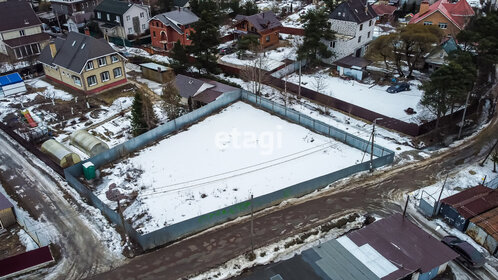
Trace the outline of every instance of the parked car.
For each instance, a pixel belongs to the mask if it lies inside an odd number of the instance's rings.
[[[445,237],[440,241],[442,242],[451,248],[460,255],[457,259],[466,265],[473,268],[478,268],[483,266],[486,260],[482,254],[475,248],[467,242],[455,236],[450,235]]]
[[[231,47],[224,47],[219,49],[219,53],[222,55],[230,54],[234,52],[235,49]]]
[[[61,29],[57,26],[52,26],[50,27],[52,32],[57,33],[61,33]]]
[[[410,86],[409,84],[405,82],[400,82],[402,83],[397,83],[387,88],[387,92],[392,93],[397,93],[403,91],[408,91],[410,90]]]

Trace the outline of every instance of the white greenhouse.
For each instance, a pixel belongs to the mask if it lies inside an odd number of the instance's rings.
[[[48,154],[57,164],[63,168],[66,168],[75,164],[81,161],[80,157],[76,154],[60,143],[53,139],[49,139],[42,144],[41,149],[42,152]]]
[[[93,135],[82,129],[83,130],[78,130],[72,133],[70,137],[71,144],[75,146],[88,155],[92,157],[105,151],[109,149],[108,145]]]

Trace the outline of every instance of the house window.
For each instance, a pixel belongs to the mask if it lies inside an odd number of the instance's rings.
[[[106,64],[106,59],[104,56],[103,58],[99,58],[98,61],[99,67],[105,66]]]
[[[143,18],[144,16],[144,12],[141,12],[140,14],[140,18]]]
[[[266,38],[266,42],[269,42],[270,40],[270,35],[267,35]]]
[[[359,30],[362,31],[363,27],[363,24],[360,24],[360,26]]]
[[[102,72],[101,75],[100,73],[102,82],[105,82],[109,80],[110,78],[109,72],[108,71],[104,71],[106,72]]]
[[[153,33],[153,37],[156,37],[156,34],[154,30]]]
[[[72,78],[75,85],[80,86],[81,86],[81,80],[78,76],[74,76],[73,74]]]
[[[121,67],[120,67],[113,69],[113,72],[114,78],[117,78],[122,76],[122,71]]]
[[[97,18],[100,19],[101,19],[101,12],[97,12]]]
[[[367,35],[367,38],[371,38],[370,37],[371,32],[369,31]]]
[[[132,34],[133,33],[133,29],[132,28],[128,28],[128,34]]]
[[[130,16],[128,16],[130,15],[126,16],[126,21],[130,21]]]
[[[110,14],[106,14],[107,21],[110,21]]]
[[[336,42],[337,41],[332,41],[331,43],[330,41],[330,46],[331,48],[335,48]]]
[[[119,23],[120,23],[120,17],[118,16],[116,16],[116,22]]]
[[[118,56],[119,55],[111,55],[111,59],[112,63],[118,62],[119,61]]]
[[[20,36],[25,36],[25,34],[24,30],[20,30],[19,32]]]
[[[89,76],[87,79],[87,82],[88,86],[93,86],[97,84],[97,80],[95,75],[91,75],[93,76]]]
[[[359,36],[358,39],[358,43],[362,42],[361,41],[361,36]]]
[[[432,22],[430,21],[424,21],[424,25],[432,25]]]
[[[370,20],[369,22],[369,26],[372,26],[373,22],[373,20]]]
[[[142,24],[142,31],[145,31],[146,29],[146,25],[144,24]]]
[[[88,70],[86,71],[94,69],[93,61],[89,61],[86,66],[86,70]]]
[[[448,27],[447,23],[439,23],[439,28],[442,29],[447,29],[447,25]]]

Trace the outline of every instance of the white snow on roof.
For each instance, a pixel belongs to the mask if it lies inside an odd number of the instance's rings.
[[[368,244],[359,247],[351,240],[346,236],[344,236],[337,239],[338,242],[355,257],[362,263],[371,270],[374,274],[380,278],[382,278],[399,269],[394,265],[377,251],[372,247]]]
[[[155,63],[144,63],[139,65],[142,67],[144,67],[152,70],[156,70],[156,72],[159,68],[161,72],[166,71],[171,68]]]
[[[91,162],[89,161],[82,164],[82,166],[86,168],[88,168],[92,166],[93,166],[95,165]]]

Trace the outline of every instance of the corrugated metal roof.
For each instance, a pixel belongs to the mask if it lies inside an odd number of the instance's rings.
[[[47,246],[23,253],[1,260],[0,261],[0,277],[6,276],[13,273],[26,269],[44,264],[53,261],[52,255],[48,246]]]
[[[458,255],[448,247],[415,225],[400,214],[395,214],[391,216],[375,222],[366,227],[350,233],[346,236],[350,239],[359,247],[368,244],[399,269],[381,279],[398,279],[416,271],[423,273],[427,272],[451,260],[455,259]]]
[[[473,223],[477,226],[481,228],[487,233],[493,237],[494,239],[498,241],[498,207],[491,210],[477,216],[476,216],[470,220]]]
[[[13,206],[13,205],[1,192],[0,194],[0,210],[9,209],[7,208],[12,208]]]
[[[470,188],[452,196],[446,198],[441,201],[444,204],[451,205],[460,215],[466,219],[470,218],[485,212],[498,206],[498,190],[494,190],[486,187],[482,185],[480,185]]]
[[[372,272],[370,267],[368,267],[357,258],[341,244],[335,239],[325,243],[318,247],[312,248],[320,258],[316,263],[320,269],[328,275],[331,279],[344,280],[354,279],[361,280],[375,280],[380,279],[377,275]]]
[[[19,74],[20,73],[13,73],[8,75],[2,76],[0,78],[0,86],[5,86],[21,82],[23,82],[23,80]]]

